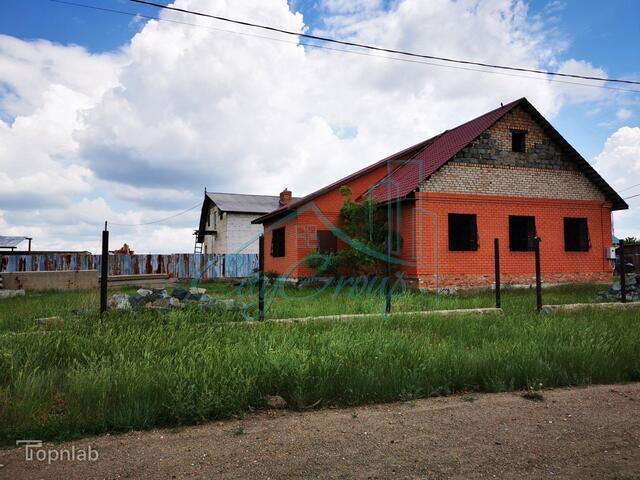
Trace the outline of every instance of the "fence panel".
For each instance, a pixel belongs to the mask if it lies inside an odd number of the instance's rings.
[[[95,269],[95,260],[93,255],[85,253],[69,254],[52,254],[0,255],[0,272],[25,272],[48,271],[66,271],[89,270]]]
[[[224,277],[243,277],[250,276],[255,271],[257,271],[258,265],[258,254],[228,254],[224,256]]]
[[[252,275],[258,264],[258,254],[136,254],[134,255],[110,255],[109,262],[109,275],[164,274],[181,279],[199,278],[205,280],[220,278],[246,277]],[[75,270],[101,270],[101,255],[83,254],[54,254],[0,255],[0,272],[62,271]]]

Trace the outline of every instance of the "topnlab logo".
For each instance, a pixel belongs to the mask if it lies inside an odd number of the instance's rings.
[[[93,462],[97,461],[99,457],[98,451],[90,446],[77,448],[74,445],[69,448],[64,448],[46,447],[41,440],[18,440],[15,445],[20,446],[25,445],[25,461],[32,461],[45,462],[49,465],[56,462],[65,461],[77,461],[82,462],[86,461]]]

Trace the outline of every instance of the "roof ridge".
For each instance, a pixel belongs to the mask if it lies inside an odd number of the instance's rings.
[[[220,194],[225,195],[246,196],[252,196],[271,197],[278,197],[278,195],[255,194],[239,193],[224,192],[220,192],[206,191],[206,194]]]

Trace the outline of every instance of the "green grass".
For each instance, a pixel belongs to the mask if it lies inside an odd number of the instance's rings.
[[[594,311],[548,317],[534,314],[534,291],[514,290],[504,292],[505,317],[459,318],[398,317],[297,324],[268,323],[249,326],[195,310],[129,313],[113,312],[101,319],[97,314],[97,294],[88,292],[36,294],[0,301],[0,440],[9,444],[20,438],[63,439],[110,431],[123,431],[163,425],[177,426],[226,417],[264,406],[264,395],[281,394],[294,409],[312,405],[352,405],[463,392],[501,391],[518,389],[640,380],[640,334],[638,312],[607,313]],[[351,296],[347,291],[335,296],[326,290],[310,298],[311,290],[290,288],[287,298],[277,298],[270,313],[273,318],[335,313],[379,312],[383,300],[380,295]],[[408,293],[394,299],[394,307],[407,311],[434,308],[458,308],[493,305],[491,292],[436,298],[432,295]],[[575,286],[545,290],[545,303],[570,303],[593,300],[599,286]],[[64,324],[43,332],[33,319],[56,314],[64,319]],[[222,297],[235,295],[231,285],[208,285],[209,291]]]

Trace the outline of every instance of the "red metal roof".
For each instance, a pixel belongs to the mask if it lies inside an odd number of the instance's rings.
[[[372,192],[378,201],[382,202],[404,197],[416,189],[422,181],[429,177],[457,153],[470,143],[508,112],[526,99],[522,98],[487,113],[455,128],[444,132],[433,139],[430,143],[372,188]]]

